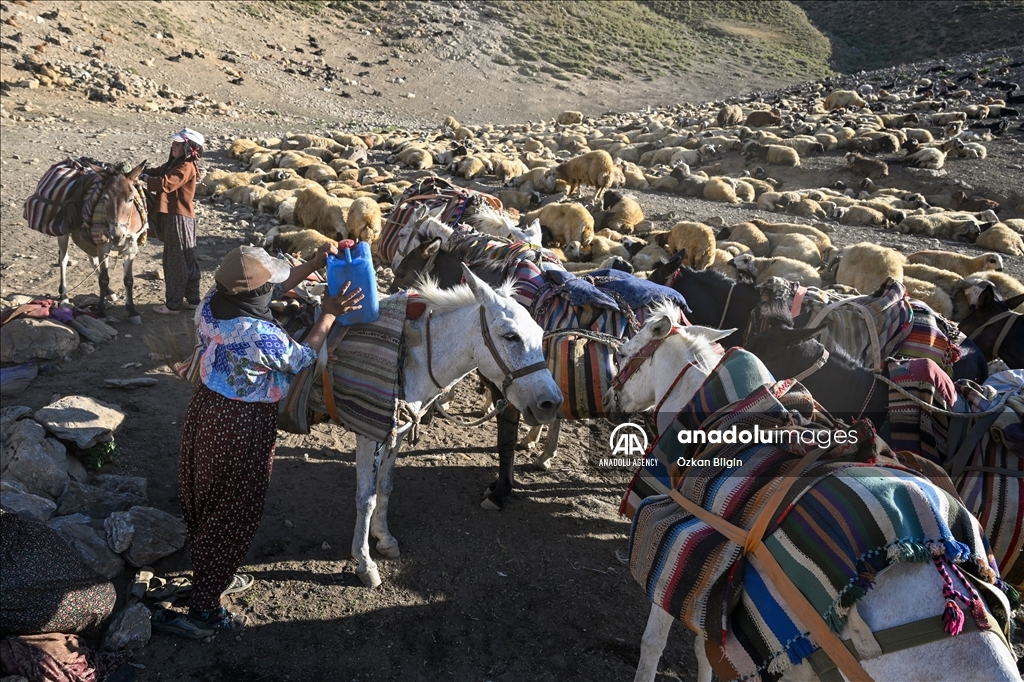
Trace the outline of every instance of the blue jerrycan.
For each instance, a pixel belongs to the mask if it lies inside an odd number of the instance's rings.
[[[362,241],[354,244],[351,240],[339,241],[339,252],[337,256],[327,255],[327,277],[329,294],[333,296],[344,286],[345,282],[351,282],[349,293],[360,287],[364,298],[360,303],[361,309],[343,315],[337,319],[337,323],[345,326],[376,321],[379,315],[379,299],[374,268],[369,244]]]

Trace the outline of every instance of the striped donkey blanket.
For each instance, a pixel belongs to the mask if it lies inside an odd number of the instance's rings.
[[[753,439],[699,445],[687,451],[687,472],[677,488],[681,494],[737,526],[749,529],[762,506],[790,470],[803,456],[820,445],[828,447],[785,495],[767,531],[765,546],[833,631],[842,631],[849,608],[869,590],[877,574],[896,560],[923,561],[941,555],[994,583],[977,523],[964,506],[940,486],[900,465],[866,421],[840,431],[799,386],[791,381],[762,386],[733,409],[720,411],[702,424],[703,432],[750,434]],[[770,679],[817,649],[804,626],[777,594],[755,557],[744,557],[742,548],[683,510],[668,496],[646,498],[636,511],[630,533],[630,570],[650,599],[708,640],[709,660],[722,680]],[[757,434],[788,429],[796,435],[765,444]],[[689,428],[685,422],[678,423],[677,431]],[[659,444],[676,439],[663,436]]]
[[[408,294],[400,293],[381,299],[378,318],[375,322],[345,326],[335,325],[330,331],[327,341],[329,349],[338,343],[338,336],[345,335],[333,353],[337,358],[337,363],[329,367],[337,412],[341,425],[357,434],[370,438],[377,442],[394,444],[399,422],[399,406],[402,395],[403,330],[407,315]],[[314,378],[308,406],[316,412],[327,413],[324,403],[322,378],[318,376]]]
[[[761,304],[753,311],[747,331],[747,338],[764,329],[766,314],[781,310],[789,311],[797,327],[812,327],[823,324],[827,327],[820,340],[830,350],[838,346],[866,366],[880,368],[884,360],[889,356],[930,359],[935,362],[948,374],[952,374],[952,366],[960,357],[959,342],[965,338],[955,325],[931,310],[926,304],[908,298],[902,283],[889,279],[878,296],[844,296],[833,291],[802,287],[797,283],[774,278],[759,286],[762,297]]]

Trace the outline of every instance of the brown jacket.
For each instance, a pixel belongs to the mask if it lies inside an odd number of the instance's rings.
[[[157,195],[156,211],[162,213],[194,217],[193,200],[196,187],[197,171],[194,163],[186,161],[163,176],[156,177],[150,176],[147,181],[147,188]]]

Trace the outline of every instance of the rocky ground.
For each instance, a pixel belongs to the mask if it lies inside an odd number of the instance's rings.
[[[493,422],[467,433],[449,423],[433,423],[399,461],[391,510],[392,530],[402,543],[402,559],[379,561],[385,585],[371,592],[359,585],[349,555],[353,521],[354,437],[335,427],[319,425],[309,437],[281,434],[264,522],[245,564],[258,584],[234,602],[253,622],[240,634],[197,643],[157,635],[136,656],[141,680],[560,680],[629,679],[635,666],[649,603],[615,555],[629,532],[616,507],[633,471],[597,468],[596,459],[607,452],[608,425],[567,424],[552,471],[536,472],[520,464],[517,490],[503,513],[483,512],[477,503],[495,468]],[[407,30],[441,30],[424,52],[406,53],[369,27],[322,23],[268,11],[248,25],[225,21],[224,3],[132,3],[112,17],[111,3],[3,2],[0,60],[5,84],[0,102],[0,298],[57,294],[56,241],[26,229],[21,206],[47,167],[68,155],[162,163],[170,134],[186,124],[207,134],[206,168],[237,168],[223,150],[237,136],[279,136],[286,133],[438,126],[449,113],[467,124],[516,123],[549,118],[567,108],[591,114],[767,92],[786,83],[709,77],[687,82],[521,82],[479,52],[502,28],[476,19],[467,4],[457,17],[477,40],[468,47],[443,35],[452,5],[430,6]],[[119,305],[112,310],[117,337],[97,345],[84,343],[69,358],[50,361],[25,393],[2,404],[40,408],[62,395],[86,395],[120,406],[127,416],[116,437],[120,455],[103,472],[146,477],[151,505],[177,514],[177,446],[190,388],[169,374],[153,340],[188,337],[188,321],[150,312],[162,299],[159,244],[149,243],[136,261],[136,301],[142,304],[143,326],[129,326]],[[920,192],[969,185],[977,192],[1019,199],[1024,182],[1024,138],[1016,122],[981,161],[958,160],[944,178],[926,179],[896,169],[890,183]],[[221,257],[237,244],[256,239],[270,224],[249,210],[204,200],[198,204],[199,256],[205,290]],[[661,227],[680,219],[746,219],[756,211],[654,193],[639,195],[645,212]],[[905,250],[936,246],[976,254],[975,247],[839,226],[832,239],[842,246],[867,239]],[[677,627],[661,662],[662,679],[696,679],[690,635]],[[73,297],[97,293],[96,275],[80,251],[68,276]],[[813,158],[806,172],[819,174],[822,186],[852,179],[835,156]],[[66,85],[19,86],[36,75],[16,68],[39,57],[49,62]],[[156,377],[158,385],[129,392],[104,385],[104,378]],[[182,551],[155,565],[164,577],[188,572],[188,559]],[[460,388],[457,408],[468,413],[479,400],[471,385]],[[988,55],[945,61],[956,71],[984,65]],[[843,83],[887,82],[892,71],[846,78]],[[310,53],[321,48],[338,71],[327,83],[325,66]],[[1006,257],[1010,274],[1024,276],[1023,259]],[[901,68],[899,73],[927,72],[927,64]],[[1011,202],[1006,218],[1023,208]],[[130,576],[117,580],[122,593]]]

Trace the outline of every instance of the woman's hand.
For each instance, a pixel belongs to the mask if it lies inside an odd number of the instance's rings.
[[[313,261],[317,270],[325,268],[327,263],[327,255],[338,255],[338,249],[336,243],[324,243],[317,251],[316,255],[314,256]]]
[[[336,295],[325,298],[322,305],[324,313],[330,314],[336,317],[361,309],[359,303],[364,297],[360,288],[356,288],[353,292],[347,293],[352,282],[346,282]]]

